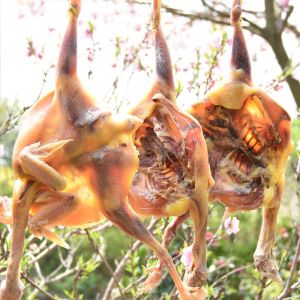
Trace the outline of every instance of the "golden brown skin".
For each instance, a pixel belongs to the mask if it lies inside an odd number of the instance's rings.
[[[263,207],[263,222],[260,236],[254,258],[257,269],[264,276],[279,282],[278,268],[272,251],[275,238],[276,219],[284,186],[285,165],[291,149],[290,138],[290,118],[285,110],[281,107],[264,92],[253,86],[251,79],[251,68],[246,45],[240,24],[241,8],[239,1],[233,1],[231,20],[234,30],[234,34],[231,65],[231,75],[229,80],[210,91],[203,101],[194,105],[189,111],[202,124],[208,148],[210,165],[215,182],[215,186],[210,190],[210,200],[220,200],[230,211],[241,210],[250,210]]]
[[[139,153],[139,167],[130,189],[129,200],[131,207],[140,215],[171,216],[182,216],[190,213],[194,224],[195,236],[193,246],[193,263],[186,281],[188,287],[201,287],[206,280],[206,248],[205,239],[208,210],[207,206],[208,196],[208,189],[213,183],[208,163],[208,155],[201,127],[197,121],[190,115],[182,111],[176,106],[176,102],[171,59],[166,41],[164,37],[160,23],[160,1],[154,0],[153,3],[151,24],[153,33],[156,57],[155,81],[149,92],[139,105],[130,111],[134,115],[145,121],[135,134],[135,145]],[[144,289],[148,291],[158,285],[161,279],[163,266],[160,262],[144,284]],[[201,299],[200,290],[193,296]]]

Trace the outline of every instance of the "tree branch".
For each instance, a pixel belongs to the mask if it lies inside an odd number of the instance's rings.
[[[123,294],[121,286],[120,286],[118,281],[114,274],[114,273],[111,267],[106,259],[104,255],[103,256],[100,250],[99,252],[99,248],[95,244],[93,238],[92,238],[88,229],[85,229],[85,231],[90,242],[96,252],[99,256],[100,258],[103,262],[110,273],[120,293],[120,298],[123,300],[125,300],[124,294]]]
[[[289,23],[287,23],[286,28],[287,28],[294,33],[297,38],[300,38],[300,31],[296,28],[297,27]]]
[[[276,300],[282,300],[286,298],[293,290],[291,289],[292,281],[294,275],[296,271],[297,265],[297,261],[298,257],[300,254],[300,236],[298,236],[298,240],[296,248],[294,257],[292,263],[291,267],[290,274],[287,281],[284,289],[280,295],[278,296]]]
[[[228,279],[230,276],[236,273],[242,272],[243,271],[250,267],[250,265],[246,265],[246,266],[236,268],[217,279],[211,286],[214,287],[221,282]]]
[[[53,300],[58,299],[43,289],[39,286],[33,281],[23,273],[21,273],[21,277],[27,282],[31,285],[36,289],[38,290],[45,295],[50,299]]]
[[[262,300],[263,298],[264,289],[266,288],[266,283],[267,279],[266,277],[262,277],[260,280],[260,289],[257,295],[256,300]]]
[[[128,260],[131,253],[132,252],[137,250],[142,244],[142,242],[138,241],[136,241],[123,257],[121,261],[120,261],[113,274],[113,276],[110,280],[104,293],[102,300],[107,300],[111,299],[111,293],[115,285],[115,281],[119,281],[121,273],[122,273],[127,261]],[[148,230],[153,230],[153,229],[157,223],[158,223],[159,219],[153,219],[149,226],[148,225]]]
[[[142,242],[138,241],[136,241],[129,250],[123,257],[121,261],[119,263],[113,274],[115,275],[110,279],[110,280],[104,293],[102,300],[107,300],[111,299],[111,295],[110,297],[112,291],[115,286],[115,279],[118,280],[119,280],[127,261],[129,259],[130,253],[137,250],[142,244]]]
[[[284,30],[287,26],[289,17],[290,17],[294,10],[294,6],[289,6],[289,8],[284,19],[283,18],[280,30],[280,34],[282,34]]]
[[[266,28],[269,33],[269,36],[273,36],[276,30],[276,18],[275,13],[274,0],[264,0],[265,6],[266,27]]]

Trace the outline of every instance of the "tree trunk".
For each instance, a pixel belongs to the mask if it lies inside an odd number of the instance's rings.
[[[275,6],[274,0],[265,0],[265,6],[266,26],[262,33],[262,37],[266,39],[266,40],[270,45],[283,72],[286,71],[286,68],[289,67],[290,61],[282,40],[282,31],[278,25],[280,25],[279,21],[283,21],[276,15],[275,10],[274,4]],[[295,101],[298,108],[300,108],[300,81],[295,79],[292,75],[287,75],[286,79]]]

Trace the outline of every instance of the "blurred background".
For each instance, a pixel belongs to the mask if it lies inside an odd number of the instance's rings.
[[[288,165],[286,176],[286,187],[277,227],[276,255],[284,283],[263,282],[254,268],[252,257],[259,234],[261,218],[260,211],[235,213],[226,226],[221,221],[224,210],[223,206],[217,203],[211,204],[207,239],[208,245],[208,277],[207,288],[211,299],[277,299],[289,277],[299,232],[300,208],[299,200],[300,182],[300,120],[298,115],[300,104],[300,2],[295,0],[244,0],[243,24],[251,60],[254,83],[265,90],[290,113],[293,121],[292,137],[294,146]],[[139,295],[141,279],[145,278],[148,269],[155,265],[155,261],[146,247],[129,238],[106,222],[86,231],[57,229],[71,246],[71,250],[62,249],[49,242],[29,237],[24,257],[22,274],[26,289],[24,299],[173,299],[175,293],[171,279],[167,276],[155,292],[148,295]],[[68,0],[9,0],[0,0],[0,198],[11,197],[13,180],[11,166],[12,148],[17,135],[19,120],[23,113],[41,96],[55,87],[55,66],[62,37],[66,26]],[[78,29],[78,73],[84,85],[97,100],[100,106],[116,111],[124,111],[141,99],[151,84],[154,54],[148,25],[150,6],[146,0],[83,0]],[[179,105],[184,108],[201,99],[214,84],[224,78],[228,69],[232,41],[228,15],[231,1],[179,0],[165,1],[162,16],[163,29],[168,42],[173,62]],[[184,273],[185,261],[180,256],[193,239],[191,225],[188,221],[180,230],[170,249],[180,272]],[[9,227],[0,224],[0,277],[2,280],[6,268],[11,231]],[[300,273],[299,264],[290,281],[296,286],[287,296],[291,299],[300,299]],[[159,239],[170,220],[145,220]]]

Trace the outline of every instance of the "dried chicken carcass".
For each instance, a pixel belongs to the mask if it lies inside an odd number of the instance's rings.
[[[202,124],[209,153],[209,160],[215,184],[210,193],[210,200],[220,200],[230,211],[241,210],[251,210],[263,207],[263,223],[257,247],[254,256],[255,265],[260,273],[264,276],[274,280],[279,281],[278,267],[274,258],[273,247],[275,240],[275,234],[276,220],[284,187],[284,176],[287,159],[291,150],[290,137],[290,118],[286,111],[281,107],[263,91],[253,85],[251,77],[251,67],[247,49],[240,22],[242,10],[240,1],[234,0],[231,12],[231,21],[234,31],[232,50],[230,77],[224,82],[210,91],[206,96],[204,102],[196,103],[189,112]]]
[[[168,48],[160,23],[160,8],[161,4],[159,0],[154,0],[151,19],[151,23],[154,40],[156,65],[154,82],[149,92],[143,100],[130,113],[145,121],[136,132],[134,142],[139,153],[139,167],[130,189],[129,198],[130,205],[138,214],[148,216],[179,216],[184,219],[189,213],[194,224],[193,262],[185,284],[192,288],[201,287],[206,280],[206,253],[205,236],[206,232],[208,208],[207,209],[208,189],[213,183],[208,162],[207,150],[201,127],[197,121],[190,115],[177,108],[175,93],[171,60]],[[163,266],[160,262],[143,285],[146,290],[150,290],[159,283],[162,273]]]
[[[99,222],[103,215],[125,232],[149,246],[167,267],[180,293],[182,299],[191,299],[192,296],[184,286],[174,266],[172,259],[168,253],[147,229],[128,205],[128,192],[139,163],[136,149],[133,143],[133,134],[142,123],[140,119],[131,115],[114,115],[97,107],[94,101],[83,88],[77,76],[77,20],[80,10],[80,0],[70,0],[69,11],[69,20],[60,51],[57,67],[56,85],[55,90],[39,100],[23,117],[18,138],[14,147],[13,164],[15,180],[11,220],[8,206],[1,203],[0,211],[1,215],[0,220],[12,224],[12,241],[6,279],[1,283],[0,300],[19,300],[22,295],[22,284],[20,280],[20,263],[22,258],[26,226],[35,235],[45,237],[65,247],[66,243],[50,229],[56,225],[82,227]]]
[[[141,123],[139,119],[129,115],[115,116],[98,108],[95,101],[83,88],[77,76],[77,20],[80,10],[80,0],[70,0],[68,16],[69,20],[62,44],[57,65],[56,85],[55,90],[39,100],[27,111],[22,120],[19,134],[14,147],[13,158],[13,168],[15,180],[13,193],[12,216],[8,205],[1,205],[1,221],[12,224],[12,241],[6,278],[1,284],[0,295],[0,300],[19,300],[22,295],[22,284],[20,280],[20,263],[22,258],[26,227],[37,236],[43,236],[65,247],[69,247],[60,237],[50,230],[54,226],[87,226],[99,222],[103,215],[119,225],[121,215],[127,216],[132,215],[125,203],[130,185],[138,165],[138,159],[135,147],[132,142],[132,135]],[[118,185],[118,189],[111,188]],[[125,226],[130,228],[130,223]]]

